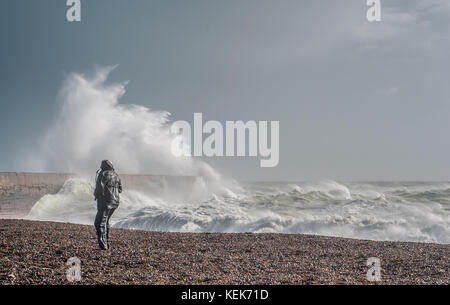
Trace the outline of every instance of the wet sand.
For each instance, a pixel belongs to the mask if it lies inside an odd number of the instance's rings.
[[[381,281],[377,284],[450,284],[450,245],[398,242],[382,242],[296,234],[202,233],[172,233],[111,229],[112,250],[103,251],[98,249],[93,226],[60,223],[5,219],[0,219],[0,284],[71,284],[66,277],[66,261],[71,257],[78,257],[81,261],[81,278],[80,284],[373,284],[365,279],[369,268],[366,264],[368,257],[378,257],[381,261]]]

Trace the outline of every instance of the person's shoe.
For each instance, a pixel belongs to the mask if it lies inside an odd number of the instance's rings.
[[[109,247],[108,242],[103,239],[105,238],[100,238],[99,241],[99,245],[102,250],[107,250]]]

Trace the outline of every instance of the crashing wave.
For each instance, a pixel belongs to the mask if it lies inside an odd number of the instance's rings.
[[[450,243],[450,212],[449,207],[450,193],[448,185],[423,183],[350,183],[344,184],[331,181],[314,183],[251,183],[243,184],[241,192],[216,194],[200,190],[205,196],[200,200],[175,200],[173,195],[169,198],[126,189],[123,195],[121,205],[112,218],[114,227],[132,229],[183,232],[253,232],[294,233],[313,234],[375,240],[429,242],[446,244]],[[92,186],[86,181],[79,179],[69,179],[59,193],[45,196],[35,204],[28,218],[33,219],[82,223],[91,224],[96,211],[92,195]]]

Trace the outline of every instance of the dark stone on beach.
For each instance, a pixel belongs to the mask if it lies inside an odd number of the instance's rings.
[[[369,268],[366,264],[368,257],[378,257],[381,261],[381,281],[377,284],[450,284],[450,245],[398,242],[383,242],[294,234],[265,234],[179,233],[153,232],[111,229],[112,250],[103,251],[98,249],[94,227],[85,225],[19,220],[0,220],[0,284],[373,284],[365,279]],[[67,261],[72,256],[81,260],[81,282],[69,282],[66,277]]]

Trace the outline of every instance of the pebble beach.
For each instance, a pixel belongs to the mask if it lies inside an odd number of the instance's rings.
[[[298,234],[208,233],[177,233],[111,229],[112,249],[104,251],[98,249],[94,227],[88,225],[8,219],[0,219],[0,285],[45,284],[57,285],[76,284],[199,284],[203,285],[218,284],[234,284],[238,285],[257,284],[333,284],[337,285],[374,284],[450,284],[450,245],[402,242],[384,242]],[[81,263],[81,281],[69,282],[66,276],[67,260],[72,257],[78,257]],[[369,257],[378,257],[381,263],[381,281],[369,282],[365,276],[370,267],[366,265]]]

